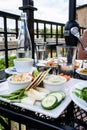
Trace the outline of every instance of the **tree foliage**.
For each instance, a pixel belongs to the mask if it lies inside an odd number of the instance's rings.
[[[15,56],[10,56],[8,57],[8,61],[9,67],[15,66],[14,65],[13,60],[17,57]],[[0,70],[7,68],[6,67],[5,58],[1,58],[0,61]]]

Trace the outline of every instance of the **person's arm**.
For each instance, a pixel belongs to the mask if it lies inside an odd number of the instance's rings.
[[[79,42],[78,47],[77,59],[83,59],[81,60],[87,59],[87,52],[83,50],[80,43]],[[85,47],[87,47],[87,28],[85,31],[84,29],[83,36],[82,34],[81,38],[83,42]]]

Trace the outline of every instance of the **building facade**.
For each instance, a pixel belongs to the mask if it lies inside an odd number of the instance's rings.
[[[76,9],[76,17],[77,21],[81,27],[87,27],[87,4],[83,4],[85,5],[78,6]]]

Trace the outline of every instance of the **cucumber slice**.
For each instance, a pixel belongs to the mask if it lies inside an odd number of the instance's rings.
[[[57,100],[58,100],[58,104],[56,105],[60,104],[60,103],[65,97],[65,93],[61,91],[56,91],[49,94],[55,96],[56,96]]]
[[[63,98],[63,100],[66,96],[65,92],[61,91],[58,92],[61,93]]]
[[[42,100],[41,105],[44,109],[50,110],[55,108],[57,105],[58,101],[56,97],[57,96],[49,95],[47,96]]]

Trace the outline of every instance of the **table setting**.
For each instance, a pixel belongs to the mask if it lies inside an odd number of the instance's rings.
[[[73,92],[73,90],[74,92],[76,87],[81,88],[81,87],[78,86],[83,86],[82,88],[84,88],[86,82],[80,78],[79,79],[73,76],[67,75],[71,77],[68,79],[67,80],[66,75],[67,74],[52,73],[52,67],[48,66],[46,69],[42,70],[39,71],[36,66],[35,69],[31,71],[33,72],[17,72],[16,74],[12,74],[9,77],[13,76],[18,76],[23,74],[26,75],[27,74],[29,78],[30,76],[31,82],[28,83],[28,85],[20,89],[19,90],[18,86],[16,90],[12,89],[17,87],[13,86],[9,86],[8,79],[4,82],[0,83],[0,101],[2,105],[4,103],[8,105],[9,103],[10,107],[16,108],[19,109],[19,108],[24,111],[28,113],[35,114],[35,116],[39,115],[39,119],[40,117],[42,121],[44,116],[45,119],[50,119],[51,122],[52,118],[54,121],[60,118],[63,114],[64,113],[66,113],[66,111],[72,102],[73,102],[86,112],[87,111],[86,106],[86,102],[82,99],[81,99],[74,94]],[[79,75],[76,71],[76,70],[81,68],[83,63],[83,61],[81,60],[77,60],[76,58],[74,65],[76,74]],[[47,80],[47,84],[45,84],[45,80]],[[63,82],[61,82],[60,78],[61,76],[62,81]],[[14,79],[14,77],[10,78],[13,80]],[[20,79],[17,77],[16,80]],[[69,114],[68,112],[67,110],[67,114]],[[22,82],[21,82],[22,84],[24,83]],[[16,98],[13,97],[17,96],[16,97]],[[51,74],[50,72],[51,70]],[[23,76],[25,77],[27,76]],[[35,75],[35,79],[34,77]],[[64,83],[63,81],[64,79]],[[18,82],[17,80],[16,82]],[[63,83],[61,84],[59,83]],[[1,107],[0,109],[1,111]],[[51,76],[53,77],[50,77]],[[21,85],[20,86],[21,88]],[[18,94],[15,94],[16,93]],[[13,96],[14,95],[16,96]],[[8,97],[5,97],[6,96]]]
[[[40,71],[37,77],[36,75],[36,78],[30,83],[28,85],[24,90],[25,90],[26,96],[22,101],[23,102],[16,102],[20,100],[11,100],[12,96],[12,94],[10,98],[9,95],[15,92],[15,91],[14,87],[15,88],[16,87],[12,85],[9,87],[8,78],[7,81],[2,83],[3,84],[0,84],[1,89],[0,90],[0,100],[3,101],[13,104],[15,107],[15,105],[23,108],[29,110],[36,112],[41,113],[47,116],[54,117],[52,118],[57,118],[67,106],[70,102],[71,101],[67,94],[66,93],[64,89],[62,90],[64,91],[61,90],[62,93],[66,95],[62,97],[60,105],[58,104],[52,109],[44,109],[41,104],[43,100],[44,99],[46,98],[48,94],[53,98],[56,97],[49,94],[55,91],[56,91],[57,91],[59,96],[60,96],[63,94],[59,95],[60,89],[57,88],[57,90],[55,89],[55,85],[54,87],[52,86],[50,86],[54,88],[50,90],[45,87],[40,87],[40,88],[38,87],[39,85],[44,79],[50,70],[49,68],[48,70],[41,72]],[[60,76],[56,78],[60,78],[64,79],[64,82],[66,82],[66,79],[61,76]],[[33,104],[30,102],[29,104],[29,100],[32,100],[33,98]],[[21,88],[16,88],[18,90]],[[27,101],[25,100],[24,102],[24,99],[27,99]],[[13,88],[11,90],[10,87],[11,87]],[[56,100],[57,102],[57,98],[55,98]],[[8,96],[5,97],[5,95],[6,95]],[[13,77],[11,76],[10,76],[11,78]],[[37,101],[37,102],[35,101],[36,99]],[[21,74],[16,74],[19,75]],[[23,86],[22,89],[24,88]],[[60,79],[56,79],[58,80]],[[3,89],[2,87],[3,85]],[[9,97],[8,99],[7,97],[8,97]],[[63,99],[64,97],[64,101]],[[55,112],[56,110],[56,114]],[[17,79],[18,81],[18,78]],[[62,87],[63,89],[63,86]]]
[[[72,93],[73,89],[74,91],[75,85],[78,85],[78,82],[83,83],[85,86],[85,81],[78,79],[75,78],[70,75],[70,73],[65,73],[65,71],[62,72],[58,71],[58,73],[50,73],[51,70],[56,67],[59,69],[58,65],[62,62],[64,63],[67,62],[65,58],[64,60],[65,57],[60,57],[61,58],[59,62],[59,57],[57,57],[55,58],[51,58],[44,60],[39,61],[36,65],[36,67],[33,67],[34,60],[29,59],[25,58],[18,58],[14,60],[14,67],[12,67],[13,71],[12,73],[8,72],[8,68],[4,71],[12,75],[8,77],[6,81],[0,84],[0,100],[22,108],[30,111],[40,113],[46,116],[50,116],[52,118],[58,118],[61,114],[68,106],[71,102],[72,101],[73,101],[78,105],[80,106],[80,104],[78,104],[79,97],[77,97]],[[80,69],[81,69],[83,62],[82,60],[78,60],[76,59],[73,66],[76,74],[77,73],[78,74],[77,70]],[[18,77],[23,77],[23,74],[25,78],[27,76],[25,76],[26,74],[29,79],[29,81],[25,86],[25,81],[17,80],[21,78]],[[13,98],[14,100],[11,99],[15,92],[17,91],[20,90],[19,92],[23,94],[21,98],[20,99],[18,95],[14,95],[17,97],[15,98],[17,99]],[[41,67],[47,68],[42,71],[39,71],[37,68],[38,65],[37,64]],[[86,111],[85,107],[84,106],[85,102],[84,104],[82,100],[83,106],[80,107]],[[49,104],[45,104],[48,102],[53,102],[53,104],[47,103]],[[65,78],[67,74],[67,77],[70,76],[69,78]],[[7,97],[4,96],[7,95]],[[44,103],[45,105],[45,106],[43,105]],[[61,64],[64,65],[66,64]],[[3,88],[1,87],[4,86]],[[22,93],[21,91],[22,88]]]
[[[56,82],[57,85],[56,79],[53,77],[56,76],[61,76],[59,77],[65,78],[65,79],[66,84],[62,85],[62,90],[61,88],[58,90],[58,84],[55,90],[54,88],[55,86],[56,85],[52,83],[49,85],[44,82],[44,77],[45,79],[46,75],[50,75],[49,71],[50,72],[54,67],[55,70],[55,68],[59,69],[58,64],[62,63],[63,62],[62,66],[63,65],[65,66],[66,61],[65,57],[61,56],[57,56],[56,58],[49,58],[45,60],[39,60],[39,61],[36,65],[36,67],[33,67],[34,60],[32,59],[33,60],[26,58],[20,58],[14,59],[14,67],[9,68],[5,69],[5,72],[12,75],[22,75],[22,72],[24,75],[24,73],[28,75],[29,78],[29,74],[33,75],[31,74],[36,71],[38,66],[41,67],[47,68],[45,69],[47,70],[42,70],[44,71],[40,72],[39,78],[36,83],[36,81],[30,83],[30,87],[28,82],[28,85],[26,87],[28,88],[24,90],[27,90],[31,88],[35,88],[34,89],[41,83],[39,82],[43,82],[45,84],[44,86],[47,88],[45,88],[47,92],[54,91],[54,90],[57,91],[61,90],[66,94],[64,95],[66,95],[64,99],[61,103],[57,108],[54,109],[57,110],[55,109],[59,110],[61,107],[61,111],[57,113],[56,114],[54,117],[54,112],[53,113],[52,112],[46,112],[48,110],[43,110],[43,109],[40,105],[40,104],[41,103],[37,103],[33,108],[36,108],[34,109],[33,110],[31,105],[31,108],[30,106],[29,108],[27,104],[24,105],[23,103],[13,103],[16,105],[23,107],[23,104],[25,109],[27,108],[30,109],[34,111],[35,111],[37,107],[39,107],[38,110],[38,112],[40,112],[49,116],[50,114],[51,113],[52,113],[51,116],[54,118],[57,118],[61,113],[69,104],[71,101],[73,96],[72,95],[70,90],[70,94],[67,94],[67,93],[70,89],[73,84],[74,86],[73,81],[76,80],[74,81],[78,82],[78,79],[75,79],[69,74],[71,73],[65,73],[65,71],[61,72],[63,71],[58,71],[58,73],[56,74],[51,74],[53,80],[54,78],[56,80],[52,82]],[[78,70],[82,69],[83,61],[81,60],[77,60],[77,58],[74,62],[74,66],[73,66],[75,70],[75,73],[79,74],[78,71]],[[7,85],[8,90],[7,92],[7,88],[4,94],[8,94],[9,91],[11,94],[11,91],[12,83],[10,89],[9,86],[10,86],[8,81],[9,77],[5,83],[6,87]],[[67,82],[66,75],[68,76],[68,74],[71,78],[70,77],[68,81]],[[61,75],[62,72],[65,75]],[[69,82],[71,82],[70,86],[69,84],[68,86]],[[85,62],[85,67],[86,65],[86,60]],[[13,89],[12,91],[15,90],[17,89]],[[5,101],[9,101],[7,100],[5,99]],[[49,87],[54,86],[51,88]],[[44,89],[42,92],[45,91]],[[52,110],[49,111],[55,111],[53,110]],[[31,86],[34,85],[34,87]],[[2,91],[1,91],[2,93],[4,92]],[[64,79],[61,79],[63,80],[64,80]],[[42,86],[43,88],[43,84]],[[16,86],[15,88],[17,88]],[[3,99],[2,97],[1,99]],[[39,104],[39,105],[36,105],[38,104]],[[75,56],[74,57],[75,59]],[[38,79],[38,76],[37,77]],[[14,87],[14,84],[13,85]],[[65,86],[67,87],[64,87]],[[31,93],[30,94],[31,96]]]
[[[22,98],[22,102],[19,102],[19,100],[16,100],[16,103],[14,99],[12,103],[12,100],[7,99],[3,97],[3,95],[8,95],[12,93],[13,92],[15,92],[13,88],[11,92],[11,88],[9,88],[8,79],[7,81],[2,83],[1,85],[0,83],[0,88],[1,88],[0,92],[2,95],[2,96],[0,95],[0,100],[3,101],[13,104],[15,106],[17,106],[27,110],[32,110],[30,111],[41,113],[47,116],[50,116],[52,118],[58,118],[61,114],[66,108],[70,103],[72,101],[71,97],[69,93],[70,88],[72,88],[74,84],[80,81],[80,80],[72,78],[71,77],[69,81],[68,81],[63,77],[58,75],[51,74],[49,73],[51,69],[52,68],[48,68],[47,70],[40,72],[39,73],[33,81],[28,84],[28,85],[23,89],[27,91],[25,92],[27,97],[26,96],[23,100]],[[43,99],[47,97],[46,95],[50,95],[52,98],[52,96],[55,97],[55,96],[49,94],[55,91],[58,92],[58,96],[59,94],[58,98],[61,98],[59,99],[57,100],[60,100],[61,99],[61,102],[55,107],[54,108],[49,110],[47,107],[47,109],[43,109],[45,108],[41,106]],[[42,87],[38,88],[41,82],[45,80],[45,78],[48,79],[47,75],[50,76],[50,75],[53,76],[52,80],[53,83],[50,83],[53,85],[49,85],[49,88],[47,83],[47,85],[44,86],[46,87],[40,86]],[[55,77],[59,78],[61,77],[62,79],[62,83],[64,79],[64,81],[63,85],[58,85],[60,86],[55,87],[55,85],[59,79],[54,78]],[[64,93],[65,95],[64,99],[62,100],[61,95],[59,95],[60,92]],[[19,74],[15,74],[18,75],[23,74],[21,73],[17,73]],[[40,100],[39,102],[34,101],[36,100]],[[14,87],[16,86],[12,86],[10,87]],[[32,98],[33,96],[33,100],[31,100]],[[2,86],[3,86],[5,87],[2,88]],[[51,81],[47,82],[49,83]],[[35,69],[34,72],[36,71]],[[55,81],[56,83],[54,83]],[[17,89],[19,89],[18,87]],[[30,98],[29,96],[30,94]],[[35,95],[39,95],[37,96]],[[36,97],[36,99],[34,98]],[[54,82],[53,80],[54,79]]]

